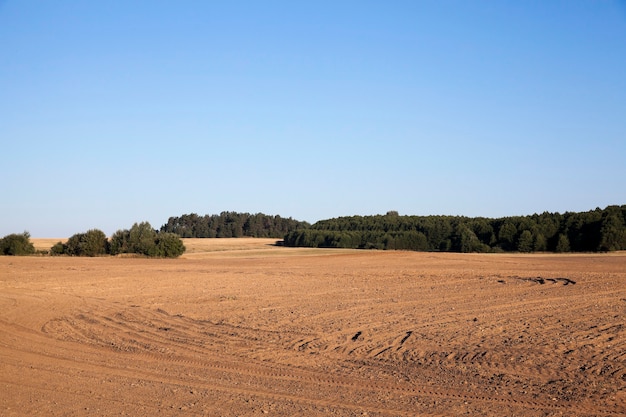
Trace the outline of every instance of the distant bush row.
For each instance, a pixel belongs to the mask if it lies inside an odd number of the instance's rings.
[[[50,248],[49,254],[53,256],[65,255],[70,256],[87,256],[92,257],[96,256],[126,254],[135,254],[153,257],[175,258],[183,254],[185,250],[182,240],[176,234],[164,232],[156,232],[148,222],[134,223],[130,230],[118,230],[109,240],[101,230],[95,229],[88,230],[87,232],[74,234],[64,243],[60,241]],[[36,252],[28,233],[24,232],[23,234],[11,234],[0,240],[0,255],[30,255]]]
[[[297,230],[286,234],[283,241],[286,246],[393,249],[424,251],[483,252],[501,252],[505,251],[528,252],[542,251],[559,252],[588,252],[626,250],[626,205],[608,207],[587,212],[558,214],[546,212],[529,216],[509,217],[496,219],[453,216],[401,216],[396,212],[389,212],[385,215],[341,217],[317,222],[309,228]]]

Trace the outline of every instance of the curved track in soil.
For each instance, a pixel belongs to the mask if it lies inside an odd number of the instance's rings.
[[[101,258],[0,257],[0,416],[166,415],[239,415],[444,416],[454,415],[581,416],[625,416],[626,412],[626,254],[572,255],[479,255],[354,251],[316,251],[273,247],[264,239],[186,241],[191,250],[181,260]]]

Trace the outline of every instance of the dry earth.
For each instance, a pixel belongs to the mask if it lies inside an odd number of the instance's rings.
[[[189,251],[180,259],[29,257],[0,257],[0,416],[245,416],[249,415],[432,416],[482,415],[505,416],[626,416],[626,254],[532,255],[443,254],[433,253],[316,250],[273,247],[273,240],[252,239],[186,240]]]

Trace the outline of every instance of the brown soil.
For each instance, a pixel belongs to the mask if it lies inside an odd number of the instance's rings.
[[[213,240],[186,240],[189,252],[180,259],[29,257],[0,257],[0,416],[239,416],[246,415],[435,416],[476,415],[509,416],[626,416],[626,254],[534,255],[445,254],[402,252],[314,250],[274,247],[265,239]]]

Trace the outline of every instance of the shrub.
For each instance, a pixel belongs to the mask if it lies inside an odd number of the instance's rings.
[[[133,253],[142,254],[148,256],[157,256],[156,253],[157,250],[156,245],[157,232],[152,227],[149,222],[143,222],[141,223],[135,223],[131,228],[129,232],[129,251]]]
[[[153,257],[168,257],[172,258],[180,256],[186,250],[180,238],[177,234],[164,232],[157,233],[147,221],[141,223],[135,223],[130,230],[119,230],[112,236],[110,244],[110,254],[115,255],[123,253],[133,253]]]
[[[182,241],[178,235],[173,233],[158,233],[156,240],[156,256],[162,257],[175,258],[183,254],[186,249]]]
[[[53,256],[57,256],[65,254],[65,245],[60,241],[51,247],[49,254]]]
[[[136,223],[129,229],[119,230],[113,234],[110,244],[110,254],[115,255],[123,253],[134,253],[149,256],[156,256],[156,232],[147,221],[140,223]]]
[[[130,234],[129,230],[125,229],[123,230],[119,230],[114,233],[111,238],[110,243],[110,255],[117,255],[123,253],[129,253],[129,246]]]
[[[5,255],[30,255],[35,253],[34,245],[30,241],[30,234],[26,231],[21,234],[11,234],[6,236],[0,240],[0,254]]]
[[[63,246],[64,248],[63,253],[75,256],[88,256],[92,257],[107,254],[109,251],[109,245],[106,235],[100,230],[96,229],[92,229],[84,233],[78,233],[69,238],[67,243]],[[59,244],[57,243],[55,247]],[[56,250],[58,251],[58,246]]]

